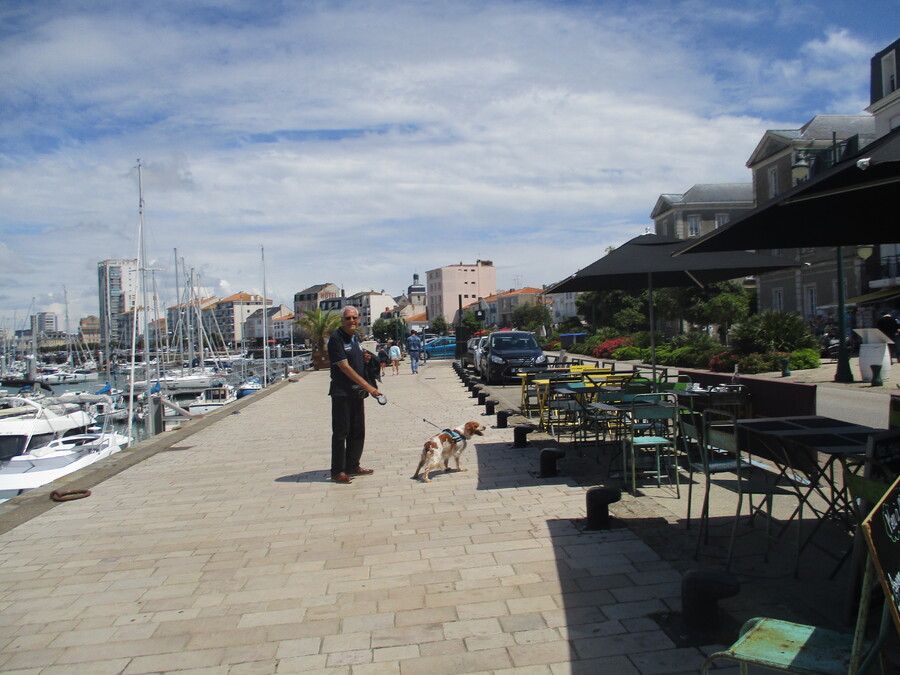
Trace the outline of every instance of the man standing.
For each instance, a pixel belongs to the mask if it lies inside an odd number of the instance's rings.
[[[361,468],[360,462],[365,440],[364,393],[377,397],[381,393],[365,379],[365,361],[356,331],[359,323],[359,313],[356,307],[348,306],[343,309],[341,325],[329,338],[327,347],[330,361],[331,382],[329,392],[332,402],[332,444],[331,477],[336,483],[349,484],[353,475],[371,475],[375,470]]]
[[[410,356],[411,369],[413,374],[417,374],[419,366],[419,357],[422,347],[422,343],[415,330],[411,330],[411,334],[407,340],[407,350]]]

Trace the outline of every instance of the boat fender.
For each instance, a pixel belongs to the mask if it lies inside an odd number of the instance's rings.
[[[84,498],[91,496],[91,491],[87,489],[79,489],[68,491],[54,490],[50,496],[51,500],[58,502],[62,502],[71,501]]]

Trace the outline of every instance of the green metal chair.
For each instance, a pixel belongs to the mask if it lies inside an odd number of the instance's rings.
[[[661,479],[663,468],[668,472],[670,468],[674,471],[676,494],[680,499],[680,485],[679,474],[676,462],[679,406],[676,398],[672,393],[636,394],[631,402],[631,410],[627,417],[625,437],[623,441],[626,475],[630,474],[631,492],[636,493],[638,462],[640,457],[652,457],[657,486],[661,487]]]
[[[880,656],[880,649],[887,637],[892,625],[888,602],[883,603],[879,630],[875,638],[867,645],[865,635],[874,587],[877,583],[874,563],[867,553],[855,628],[852,634],[770,618],[759,617],[751,619],[744,624],[737,640],[727,649],[711,654],[702,665],[701,675],[706,675],[714,662],[722,660],[739,662],[741,675],[747,675],[750,664],[778,671],[806,675],[859,675],[867,672]],[[886,483],[859,475],[844,464],[846,484],[855,503],[874,505],[887,487]],[[855,513],[857,524],[861,523],[869,508],[859,508]],[[882,659],[881,672],[888,672]]]

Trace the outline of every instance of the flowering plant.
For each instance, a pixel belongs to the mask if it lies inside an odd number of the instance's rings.
[[[606,340],[594,348],[591,355],[595,358],[611,358],[615,351],[622,347],[633,346],[633,338],[626,336]]]

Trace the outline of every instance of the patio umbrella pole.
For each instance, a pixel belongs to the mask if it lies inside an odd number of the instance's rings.
[[[653,387],[656,390],[656,362],[654,314],[653,291],[652,272],[648,272],[648,295],[651,351],[651,367]]]

